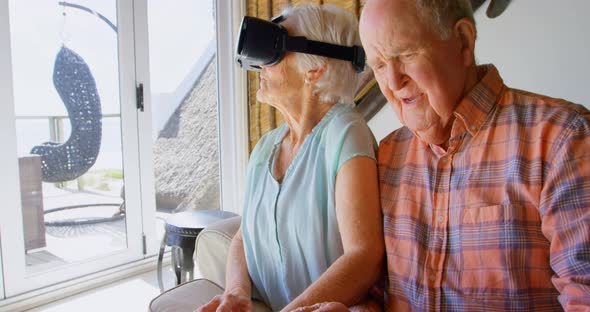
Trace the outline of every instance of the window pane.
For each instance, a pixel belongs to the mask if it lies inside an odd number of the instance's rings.
[[[115,0],[82,0],[63,6],[57,1],[33,0],[10,0],[9,4],[14,91],[22,209],[27,271],[36,273],[72,263],[84,261],[127,248],[127,238],[123,199],[123,180],[117,32],[116,28],[117,4]],[[105,20],[113,23],[112,27]]]
[[[148,4],[150,59],[150,70],[154,155],[156,200],[159,235],[163,234],[163,221],[169,213],[182,210],[209,210],[220,209],[219,198],[220,194],[219,173],[217,93],[215,47],[215,34],[213,4],[213,0],[203,1],[186,0],[168,1],[150,0]]]

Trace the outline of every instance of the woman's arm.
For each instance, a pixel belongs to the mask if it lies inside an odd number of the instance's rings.
[[[308,306],[320,302],[340,302],[347,306],[355,305],[366,295],[369,289],[377,280],[382,272],[382,267],[384,255],[384,246],[382,216],[379,200],[378,181],[376,161],[368,157],[360,156],[351,159],[344,163],[337,174],[335,194],[336,214],[344,251],[343,255],[334,262],[320,278],[311,285],[299,296],[282,310],[290,311],[299,307]]]
[[[251,282],[247,268],[244,249],[241,226],[233,237],[228,253],[228,258],[226,266],[226,292],[246,295],[249,299],[251,295]]]
[[[378,302],[371,299],[366,299],[368,300],[363,301],[358,304],[351,307],[348,307],[341,303],[337,302],[332,302],[318,303],[311,306],[301,307],[291,311],[292,312],[379,312],[383,311],[382,304],[381,306]]]
[[[199,312],[220,311],[252,311],[251,294],[251,281],[248,272],[245,258],[242,235],[241,226],[232,239],[228,253],[228,259],[226,265],[226,286],[224,294],[213,298],[209,303],[195,311]]]

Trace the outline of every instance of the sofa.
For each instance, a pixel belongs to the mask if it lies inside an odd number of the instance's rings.
[[[241,221],[241,216],[236,216],[213,224],[202,231],[196,239],[195,254],[196,265],[202,276],[202,278],[187,282],[164,292],[152,300],[149,305],[148,312],[191,312],[210,301],[213,296],[222,294],[225,286],[225,268],[228,251],[232,238],[238,229]],[[257,292],[253,286],[253,304],[255,312],[267,312],[272,311],[268,306],[258,299]]]

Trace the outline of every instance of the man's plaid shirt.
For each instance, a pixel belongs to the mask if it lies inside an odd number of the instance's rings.
[[[479,82],[457,107],[448,149],[424,143],[405,127],[393,132],[381,142],[378,155],[380,183],[387,256],[388,282],[388,311],[437,311],[442,310],[487,311],[554,311],[562,308],[590,310],[590,294],[590,112],[582,106],[506,87],[494,65],[478,66]]]

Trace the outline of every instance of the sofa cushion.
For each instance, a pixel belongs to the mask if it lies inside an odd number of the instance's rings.
[[[193,312],[194,310],[210,301],[214,296],[223,294],[223,289],[214,283],[204,279],[198,279],[180,285],[164,292],[150,302],[149,307],[149,312]]]
[[[230,218],[214,223],[200,233],[196,240],[195,253],[197,266],[203,278],[208,279],[225,289],[225,267],[227,260],[227,256],[230,244],[233,237],[239,228],[241,220],[240,216]]]
[[[209,302],[214,296],[223,294],[223,289],[218,285],[205,279],[197,279],[177,286],[161,294],[150,302],[148,312],[192,312],[201,306]],[[255,312],[270,312],[271,310],[264,304],[258,301],[253,301],[253,307]]]

